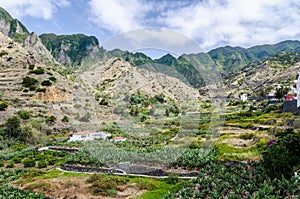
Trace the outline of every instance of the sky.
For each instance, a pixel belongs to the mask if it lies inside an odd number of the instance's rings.
[[[172,43],[182,42],[178,35],[185,37],[184,41],[193,41],[197,43],[202,50],[207,51],[217,47],[229,45],[234,46],[248,47],[267,43],[271,44],[286,40],[300,40],[300,0],[181,0],[0,0],[0,6],[7,10],[13,17],[19,19],[30,31],[39,34],[47,33],[64,34],[72,34],[81,33],[96,36],[101,44],[110,43],[111,38],[133,31],[141,41],[146,39],[142,37],[152,38],[150,40],[154,43],[158,43],[167,40]],[[148,31],[134,32],[134,31],[146,28]],[[177,53],[190,53],[187,49]],[[143,43],[140,47],[148,48]],[[171,48],[175,49],[181,47],[172,46]],[[149,32],[147,28],[151,28]]]

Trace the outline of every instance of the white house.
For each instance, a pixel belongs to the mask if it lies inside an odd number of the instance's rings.
[[[87,131],[83,131],[79,132],[75,132],[71,134],[71,136],[69,140],[69,142],[74,141],[82,141],[98,139],[104,139],[104,140],[108,138],[108,137],[112,135],[111,134],[103,132],[99,131],[101,132],[92,132]]]
[[[275,97],[276,96],[276,92],[277,91],[273,90],[269,92],[268,95],[270,97]]]
[[[248,94],[242,94],[240,98],[242,102],[243,101],[244,102],[248,100]]]

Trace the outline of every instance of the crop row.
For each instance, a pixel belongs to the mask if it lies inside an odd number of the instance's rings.
[[[17,154],[9,161],[7,163],[6,167],[9,168],[13,168],[15,164],[19,164],[22,163],[24,168],[34,167],[36,166],[39,168],[44,168],[48,166],[49,165],[54,165],[60,162],[63,163],[65,159],[65,157],[69,154],[66,152],[51,151],[49,150],[44,152],[40,152],[35,150],[31,151],[29,151],[25,153],[21,153]],[[5,162],[0,162],[0,165],[3,166]]]
[[[41,194],[32,192],[28,190],[23,190],[10,186],[0,186],[0,199],[14,199],[18,198],[27,199],[42,199],[45,197]]]
[[[243,164],[239,164],[232,166],[226,166],[219,162],[213,161],[207,164],[199,170],[199,175],[197,178],[186,183],[183,189],[176,193],[171,194],[166,198],[229,198],[233,199],[242,198],[283,198],[295,196],[299,193],[299,186],[295,179],[295,178],[288,180],[283,177],[282,179],[271,179],[263,174],[259,165],[255,163],[247,165]]]

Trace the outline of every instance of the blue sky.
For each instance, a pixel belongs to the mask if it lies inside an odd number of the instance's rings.
[[[300,38],[300,0],[204,0],[133,0],[0,0],[0,6],[9,11],[14,18],[18,18],[29,30],[40,34],[45,33],[68,34],[82,33],[95,36],[99,39],[100,43],[104,42],[114,36],[126,32],[138,29],[151,27],[158,28],[164,28],[173,30],[197,42],[206,51],[217,47],[226,45],[248,47],[255,45],[269,43],[270,44],[289,39],[294,40]],[[155,33],[152,38],[158,36],[157,40],[169,37],[167,35],[162,36]]]

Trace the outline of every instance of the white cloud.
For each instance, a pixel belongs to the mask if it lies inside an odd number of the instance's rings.
[[[150,10],[153,9],[151,5],[147,3],[142,0],[125,0],[127,1],[121,0],[91,0],[89,3],[93,20],[97,25],[103,28],[110,30],[114,32],[122,32],[132,30],[143,26],[143,21],[146,17],[146,13]]]
[[[288,1],[274,0],[270,1],[260,0],[243,1],[239,0],[229,0],[225,1],[207,0],[175,10],[167,10],[165,16],[161,16],[158,18],[160,22],[166,26],[179,31],[191,37],[201,41],[202,47],[208,49],[216,46],[221,43],[226,44],[247,46],[264,43],[273,43],[288,38],[295,38],[300,32],[300,0],[286,0]]]
[[[0,6],[1,6],[5,9],[15,18],[21,18],[24,16],[30,16],[39,18],[50,19],[60,6],[61,7],[62,7],[70,5],[70,4],[69,0],[8,0],[0,0]]]
[[[248,46],[265,43],[272,43],[287,39],[299,39],[300,29],[300,0],[274,0],[270,1],[262,0],[212,0],[190,1],[178,0],[174,1],[142,0],[130,0],[126,1],[120,0],[90,0],[91,13],[93,14],[93,20],[98,26],[114,33],[118,33],[146,27],[157,27],[170,28],[198,41],[204,49],[210,49],[219,45],[233,45]]]

